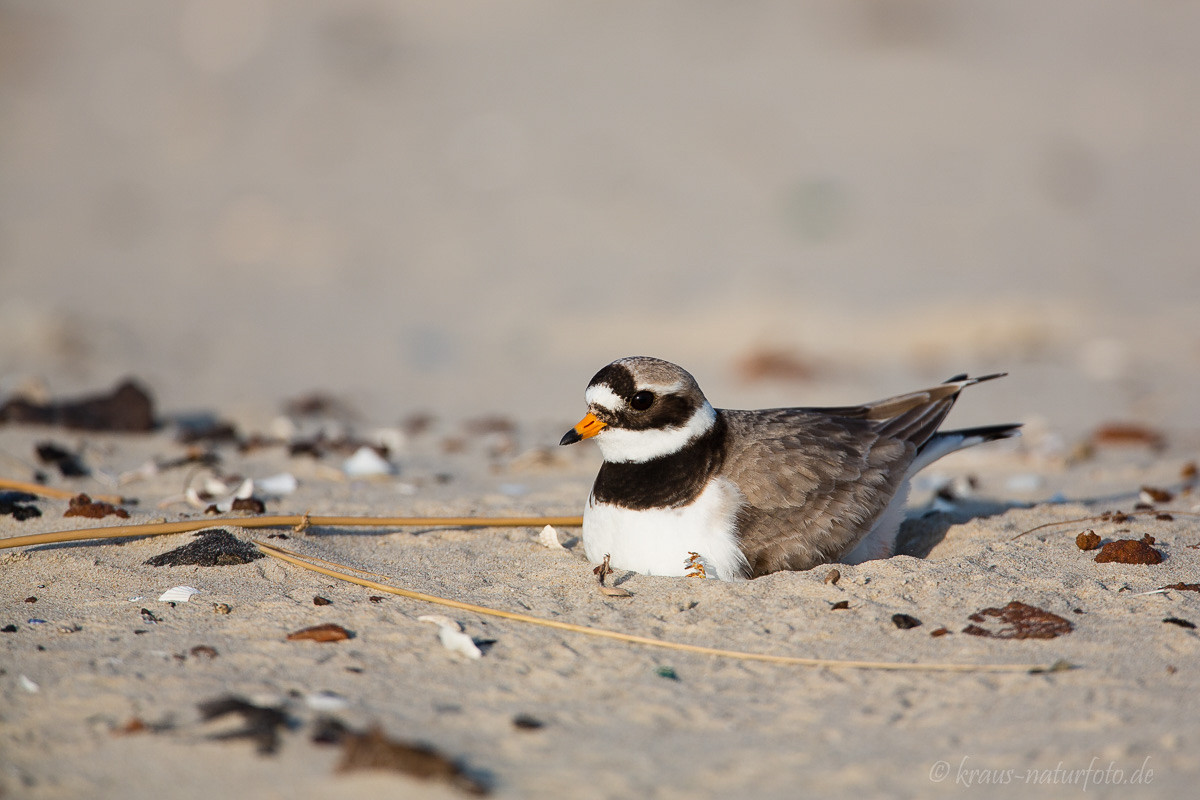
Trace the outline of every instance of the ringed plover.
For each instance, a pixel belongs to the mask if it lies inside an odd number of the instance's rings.
[[[958,376],[931,388],[857,406],[771,409],[754,411],[714,409],[691,374],[674,364],[646,356],[615,360],[592,377],[585,394],[589,412],[560,442],[563,446],[594,437],[604,458],[583,515],[583,543],[588,560],[599,563],[607,554],[613,567],[654,575],[684,575],[698,563],[724,581],[751,578],[782,570],[803,570],[828,562],[854,563],[892,556],[912,476],[940,457],[972,445],[1019,435],[1017,423],[939,432],[939,428],[963,388],[1004,375]]]

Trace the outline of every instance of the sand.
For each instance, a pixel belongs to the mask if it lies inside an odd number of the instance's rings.
[[[928,470],[913,495],[900,556],[867,564],[783,574],[737,584],[614,574],[627,599],[602,595],[573,528],[558,531],[566,549],[544,548],[535,529],[312,529],[282,541],[295,550],[383,574],[397,586],[520,613],[678,642],[768,654],[911,663],[1074,665],[1053,673],[899,672],[757,663],[587,637],[378,593],[271,560],[216,567],[150,567],[145,560],[191,541],[190,534],[0,550],[0,642],[0,796],[18,798],[456,796],[464,787],[385,771],[338,772],[342,747],[312,741],[321,717],[437,749],[497,797],[934,796],[1189,796],[1200,774],[1196,630],[1166,619],[1200,624],[1200,592],[1161,587],[1200,582],[1200,499],[1182,474],[1200,455],[1200,284],[1194,216],[1200,179],[1197,15],[1192,6],[1017,2],[994,8],[918,3],[573,6],[538,1],[487,6],[358,2],[300,9],[259,0],[166,5],[128,0],[106,4],[0,3],[0,404],[17,395],[66,400],[135,377],[152,392],[160,428],[148,434],[93,433],[25,425],[0,425],[0,476],[94,494],[124,494],[133,523],[205,517],[179,498],[209,478],[295,476],[296,492],[263,496],[268,514],[578,515],[600,460],[594,446],[555,446],[582,413],[586,380],[613,357],[648,353],[684,364],[718,407],[846,404],[906,391],[960,372],[1011,374],[965,393],[949,424],[1026,423],[1024,438],[951,456]],[[119,482],[151,459],[184,459],[179,426],[228,419],[243,437],[352,437],[389,443],[394,475],[349,479],[341,450],[315,456],[213,443],[217,466],[183,465]],[[976,613],[1018,601],[1063,618],[1073,629],[1053,639],[997,639],[964,634]],[[200,704],[231,695],[285,715],[274,754],[228,734],[236,720],[201,720]],[[1159,565],[1101,564],[1074,542],[1088,528],[1107,541],[1154,536]],[[84,526],[62,500],[38,500],[39,518],[0,517],[0,538]],[[426,614],[449,615],[484,651],[474,660],[444,648]],[[44,440],[79,453],[90,477],[64,478],[34,456]],[[1144,485],[1175,495],[1126,521],[1065,522],[1135,505]],[[1094,432],[1116,421],[1158,432],[1162,446],[1095,441]],[[333,622],[354,634],[340,642],[287,641],[289,632]],[[317,391],[337,406],[322,418],[285,414],[287,403]],[[156,599],[178,584],[201,592],[173,607]],[[936,489],[975,483],[947,502]]]
[[[1076,665],[1074,670],[1044,674],[895,672],[763,664],[601,640],[388,596],[270,560],[227,566],[150,567],[145,560],[191,541],[192,535],[41,546],[4,554],[3,649],[5,790],[19,797],[327,796],[365,789],[400,795],[459,791],[388,773],[337,773],[338,748],[311,742],[316,719],[329,713],[357,731],[377,725],[396,740],[427,742],[465,766],[498,796],[715,796],[753,785],[756,796],[790,796],[801,779],[811,791],[919,796],[962,790],[976,770],[1011,771],[1011,781],[1044,780],[1033,792],[1055,797],[1081,789],[1053,770],[1098,770],[1091,783],[1142,770],[1143,788],[1158,796],[1185,791],[1198,772],[1190,699],[1196,691],[1196,632],[1163,619],[1200,620],[1200,596],[1194,591],[1145,592],[1196,580],[1200,526],[1195,517],[1073,523],[1013,539],[1029,527],[1132,506],[1137,497],[1116,487],[1146,484],[1179,490],[1183,449],[1107,449],[1070,467],[1047,465],[1026,440],[949,458],[936,467],[941,476],[977,476],[972,496],[932,509],[926,496],[916,498],[900,556],[857,566],[839,566],[840,581],[827,584],[828,567],[737,583],[617,573],[609,578],[633,597],[604,597],[572,529],[559,531],[565,550],[542,546],[536,529],[417,530],[316,528],[273,543],[380,574],[403,588],[530,615],[668,640],[758,653],[913,663]],[[231,445],[219,447],[222,472],[260,477],[286,470],[302,477],[296,493],[267,502],[270,513],[570,514],[577,510],[595,465],[595,453],[530,447],[518,432],[510,455],[491,456],[475,442],[457,456],[437,456],[445,443],[432,433],[408,440],[399,476],[357,481],[331,479],[338,458],[289,457],[282,446],[243,456]],[[258,755],[252,742],[209,738],[227,727],[201,721],[197,704],[229,695],[285,710],[290,722],[274,755]],[[1047,641],[990,639],[963,634],[974,613],[1013,601],[1035,606],[1069,621],[1072,632]],[[146,436],[89,435],[88,464],[99,474],[124,472],[151,455],[177,457],[184,448],[165,433]],[[179,468],[119,488],[134,498],[131,521],[204,517],[186,505],[154,506],[205,474]],[[1152,536],[1166,560],[1156,565],[1098,564],[1074,542],[1085,527],[1107,540]],[[478,661],[446,650],[423,614],[446,613],[486,647]],[[21,522],[0,517],[4,536],[83,526],[64,517],[65,501],[40,501],[43,516]],[[12,426],[0,430],[3,452],[21,452],[59,431]],[[342,625],[354,638],[328,643],[286,640],[287,633],[324,622]],[[1037,492],[1071,498],[1056,504],[1016,499],[1010,489],[1033,474],[1045,481]],[[185,604],[158,603],[159,594],[178,584],[201,590]],[[417,466],[425,459],[448,470],[441,480]],[[922,625],[900,630],[894,614],[914,616]],[[534,731],[513,725],[524,714],[544,724]],[[326,692],[337,696],[332,712],[314,708]],[[96,491],[94,478],[54,483]],[[1161,506],[1194,507],[1194,493]],[[1129,787],[1091,787],[1103,797]]]

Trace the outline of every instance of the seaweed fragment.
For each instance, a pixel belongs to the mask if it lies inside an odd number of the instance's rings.
[[[1072,623],[1057,615],[1039,608],[1016,601],[1012,601],[1003,608],[990,607],[970,615],[969,619],[974,623],[963,629],[964,634],[1001,639],[1049,639],[1070,633],[1073,629]],[[994,630],[982,626],[990,621],[990,617],[1001,625]]]
[[[152,399],[148,392],[134,380],[126,380],[113,389],[111,393],[88,396],[75,400],[40,403],[23,398],[10,399],[0,407],[0,422],[52,425],[78,430],[122,432],[144,432],[153,430],[156,426]]]
[[[24,492],[0,492],[0,515],[12,515],[18,522],[42,516],[40,509],[30,503],[39,499],[34,495]]]
[[[144,563],[151,566],[178,566],[185,565],[210,566],[222,566],[242,564],[264,557],[262,553],[252,545],[239,539],[225,529],[198,531],[196,540],[188,544],[147,559]]]
[[[472,774],[460,763],[426,744],[401,742],[387,737],[377,725],[364,733],[347,731],[341,735],[342,757],[336,769],[340,773],[369,769],[381,769],[390,770],[423,780],[440,780],[473,795],[487,795],[490,787],[480,778]]]
[[[210,738],[217,740],[250,739],[255,742],[257,752],[266,755],[275,753],[279,744],[279,729],[287,725],[288,719],[282,708],[256,705],[237,696],[227,696],[199,703],[198,708],[202,719],[207,721],[233,714],[240,715],[244,723],[243,727],[230,731],[213,734]]]
[[[82,493],[70,499],[68,508],[64,513],[64,517],[82,517],[99,519],[111,515],[126,519],[130,516],[126,510],[110,503],[99,501],[94,501],[86,494]]]

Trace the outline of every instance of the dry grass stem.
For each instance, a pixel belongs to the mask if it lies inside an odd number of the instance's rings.
[[[49,487],[41,484],[4,478],[0,478],[0,490],[17,491],[53,499],[69,500],[81,493],[79,492]],[[94,500],[119,505],[129,501],[118,495],[88,494]]]
[[[0,549],[84,540],[149,536],[189,532],[226,525],[246,528],[295,527],[304,523],[316,527],[460,527],[479,528],[502,527],[538,527],[548,524],[563,527],[579,527],[582,523],[582,517],[372,517],[350,516],[315,516],[306,515],[271,515],[255,517],[222,517],[174,522],[125,525],[51,532],[0,539]]]
[[[884,662],[812,658],[754,653],[679,643],[516,613],[427,594],[380,583],[309,563],[308,557],[265,542],[254,541],[265,554],[303,568],[378,591],[465,611],[576,633],[636,644],[713,656],[797,666],[898,671],[957,672],[1041,672],[1058,671],[1056,666],[1037,664],[965,664]]]

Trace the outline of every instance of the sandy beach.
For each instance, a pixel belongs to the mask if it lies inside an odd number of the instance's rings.
[[[195,520],[358,570],[386,585],[546,620],[743,653],[900,664],[977,666],[962,672],[773,663],[624,642],[431,604],[345,582],[270,558],[207,566],[146,563],[208,537],[182,533],[0,549],[0,798],[415,797],[938,797],[1188,796],[1200,775],[1200,634],[1200,329],[1195,210],[1200,200],[1199,14],[1189,6],[891,3],[565,6],[542,2],[472,6],[359,2],[304,9],[261,0],[169,5],[126,0],[102,5],[0,2],[0,407],[25,409],[0,424],[0,479],[41,482],[63,498],[0,491],[0,539],[103,525]],[[616,356],[656,355],[689,368],[716,407],[836,406],[899,394],[960,372],[1010,374],[964,393],[949,426],[1023,422],[1024,436],[953,454],[921,474],[895,558],[733,582],[614,573],[603,593],[573,526],[559,526],[549,548],[539,527],[245,528],[258,511],[225,511],[240,487],[272,515],[569,516],[580,514],[601,459],[594,445],[556,446],[583,411],[588,378]],[[87,430],[65,424],[61,404],[107,394],[128,378],[148,393],[150,431]],[[111,497],[129,518],[66,516],[77,494]],[[287,638],[319,624],[345,631],[336,642]],[[199,591],[173,604],[158,598],[181,585]]]

